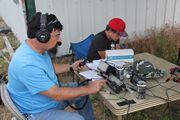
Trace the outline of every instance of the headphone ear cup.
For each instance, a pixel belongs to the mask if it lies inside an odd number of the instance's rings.
[[[50,35],[49,31],[45,30],[40,30],[36,33],[36,37],[39,42],[43,43],[47,43],[50,39]]]

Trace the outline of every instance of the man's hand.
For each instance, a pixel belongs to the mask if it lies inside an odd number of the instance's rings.
[[[69,67],[72,67],[73,70],[76,71],[80,69],[81,67],[79,65],[82,61],[83,63],[83,60],[79,60],[75,62]]]
[[[88,87],[87,88],[89,92],[89,94],[94,94],[100,91],[100,90],[106,82],[108,80],[102,79],[103,80],[98,80],[90,82],[87,86],[84,87]]]
[[[120,44],[115,44],[115,49],[120,49]]]

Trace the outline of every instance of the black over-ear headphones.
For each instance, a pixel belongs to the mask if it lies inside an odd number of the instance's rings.
[[[49,14],[41,14],[40,21],[40,30],[37,31],[36,36],[37,40],[42,43],[47,43],[50,39],[50,32],[46,29],[47,19],[47,15]]]

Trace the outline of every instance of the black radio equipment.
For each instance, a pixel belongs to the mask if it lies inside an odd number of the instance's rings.
[[[126,88],[125,84],[117,77],[117,69],[113,66],[109,64],[105,61],[101,61],[98,67],[98,69],[100,73],[100,75],[106,79],[107,79],[107,82],[106,82],[109,87],[110,88],[116,93],[118,93],[124,89],[122,88]]]

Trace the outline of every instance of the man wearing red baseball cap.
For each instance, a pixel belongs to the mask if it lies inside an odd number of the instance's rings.
[[[126,25],[124,21],[122,19],[118,18],[114,18],[112,19],[111,19],[106,27],[106,29],[105,30],[101,32],[96,35],[95,34],[94,40],[93,40],[89,49],[88,55],[87,59],[91,62],[93,60],[104,59],[105,57],[105,50],[115,49],[119,49],[120,48],[119,41],[120,37],[124,37],[128,36],[127,32],[125,31]]]

